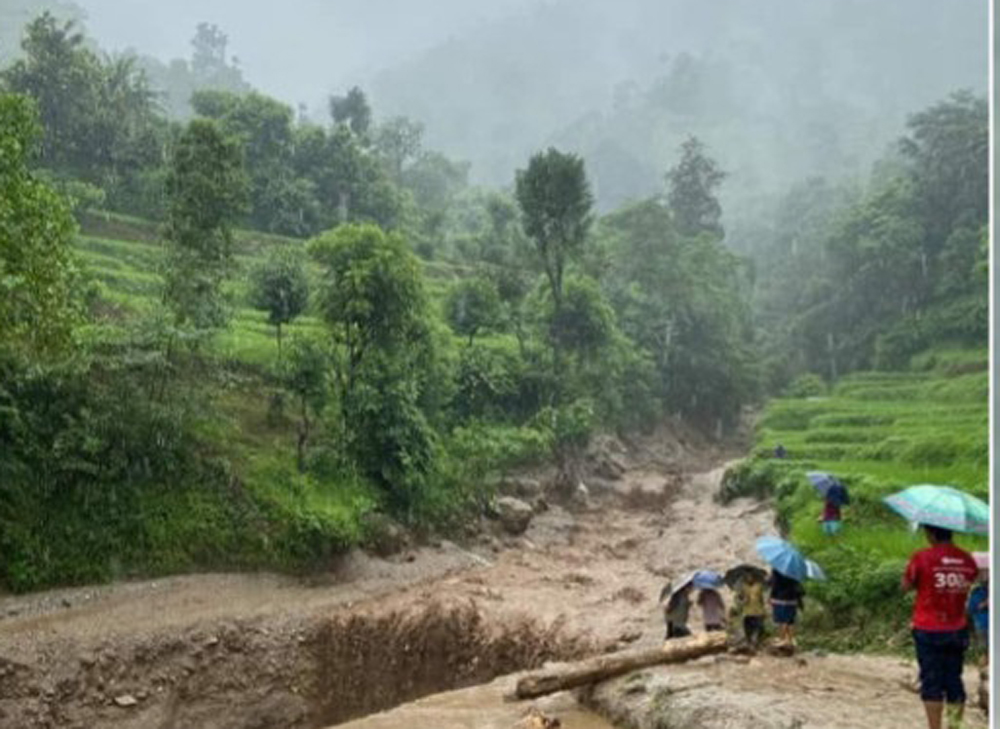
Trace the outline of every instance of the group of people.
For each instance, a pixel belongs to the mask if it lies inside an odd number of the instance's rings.
[[[664,589],[664,596],[670,595],[663,607],[667,640],[692,635],[688,623],[692,603],[697,604],[701,610],[706,633],[730,629],[742,639],[743,644],[752,650],[759,649],[763,641],[768,604],[770,604],[772,619],[778,630],[777,645],[791,648],[795,646],[794,631],[798,611],[803,607],[805,591],[801,582],[774,570],[769,575],[761,569],[747,567],[734,581],[735,601],[728,615],[724,599],[717,588],[705,586],[699,587],[692,581],[673,592]],[[697,590],[697,597],[691,599]]]
[[[988,666],[989,606],[988,554],[972,555],[954,544],[950,529],[924,524],[923,529],[930,546],[916,552],[910,559],[902,579],[902,590],[916,592],[911,626],[920,672],[920,693],[925,709],[929,729],[942,729],[946,718],[949,729],[959,728],[966,698],[962,677],[966,653],[972,643],[980,653],[980,665]],[[700,607],[706,631],[731,630],[743,648],[752,652],[761,647],[768,608],[778,632],[776,648],[793,651],[795,646],[794,628],[805,594],[802,582],[773,569],[768,573],[757,567],[742,565],[726,573],[725,582],[733,588],[735,599],[729,615],[720,590],[724,580],[716,573],[706,571],[694,573],[674,591],[666,587],[662,594],[667,640],[691,635],[688,623],[692,603]]]
[[[890,508],[922,528],[930,546],[913,553],[902,578],[903,592],[916,592],[911,623],[912,635],[919,667],[920,690],[929,729],[957,729],[961,724],[966,695],[962,678],[967,650],[974,645],[984,670],[989,664],[989,553],[970,554],[953,543],[953,528],[968,533],[987,534],[989,526],[989,506],[954,487],[925,485],[909,487],[883,499]],[[675,590],[663,590],[667,640],[690,635],[688,620],[695,589],[707,631],[724,630],[728,626],[741,647],[752,652],[761,647],[768,608],[778,632],[775,646],[790,654],[795,648],[794,626],[805,595],[802,579],[825,579],[822,568],[799,553],[789,542],[773,537],[758,538],[757,551],[772,567],[770,573],[749,564],[732,568],[723,576],[707,570],[693,573]],[[806,475],[824,501],[819,521],[825,534],[833,538],[842,531],[843,507],[851,503],[847,488],[835,475],[810,471]],[[727,621],[725,603],[718,588],[727,583],[736,595]],[[788,458],[788,451],[779,443],[773,454],[778,459]]]

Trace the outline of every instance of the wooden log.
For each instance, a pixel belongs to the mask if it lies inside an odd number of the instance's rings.
[[[670,640],[665,642],[661,648],[625,651],[590,658],[552,668],[546,671],[525,676],[518,680],[514,694],[516,699],[528,699],[592,684],[649,666],[684,662],[702,656],[725,651],[727,644],[726,635],[722,632],[705,634],[697,637]]]

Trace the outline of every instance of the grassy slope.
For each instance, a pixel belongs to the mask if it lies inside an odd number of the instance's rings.
[[[179,474],[169,482],[130,490],[124,506],[95,506],[84,513],[72,506],[47,505],[37,514],[24,514],[22,535],[16,539],[19,556],[7,571],[7,586],[15,590],[141,574],[146,575],[210,568],[260,568],[297,569],[322,563],[333,551],[379,536],[367,516],[376,506],[378,497],[367,485],[298,474],[295,461],[296,421],[292,402],[276,415],[271,400],[279,391],[273,375],[278,356],[275,335],[264,314],[247,306],[245,284],[233,282],[229,291],[233,309],[230,327],[214,335],[205,353],[219,364],[202,375],[211,378],[196,390],[211,400],[196,428],[207,471]],[[119,215],[87,214],[75,247],[86,274],[99,285],[99,320],[87,328],[89,337],[112,342],[126,337],[129,324],[161,309],[161,271],[165,250],[156,224]],[[304,246],[304,241],[239,230],[236,236],[236,271],[233,278],[237,281],[274,246]],[[426,286],[435,306],[439,306],[450,281],[466,272],[460,267],[437,262],[425,264]],[[323,326],[317,317],[307,314],[285,329],[286,341],[300,334],[322,335]]]
[[[230,328],[215,335],[208,354],[222,364],[209,387],[214,417],[198,423],[200,438],[210,456],[221,456],[230,470],[200,483],[172,483],[136,495],[141,537],[113,549],[101,545],[120,543],[112,524],[101,524],[108,537],[88,553],[63,557],[61,564],[11,587],[25,589],[54,583],[87,581],[123,575],[170,573],[194,568],[219,567],[296,569],[325,558],[329,553],[365,539],[365,517],[376,501],[369,489],[354,483],[326,482],[298,474],[295,464],[296,428],[289,408],[276,419],[270,411],[271,395],[277,391],[272,377],[277,360],[275,333],[265,314],[246,305],[243,285],[230,286],[233,314]],[[114,339],[124,335],[124,325],[160,308],[161,268],[164,252],[155,224],[121,216],[90,215],[85,217],[75,246],[86,273],[99,284],[105,317],[90,328],[91,335]],[[305,245],[302,241],[239,231],[237,235],[237,279],[276,245]],[[286,340],[297,335],[322,333],[322,323],[308,314],[284,329]]]
[[[921,537],[910,532],[906,523],[881,503],[883,497],[908,485],[923,483],[952,484],[986,499],[988,495],[988,387],[986,350],[933,351],[914,358],[909,372],[855,374],[840,381],[827,396],[772,400],[758,423],[755,455],[728,473],[723,495],[775,495],[780,520],[789,531],[790,539],[821,564],[831,576],[827,583],[810,583],[809,590],[815,597],[806,613],[806,633],[838,648],[896,648],[905,644],[909,599],[899,596],[899,578],[907,557],[923,544]],[[834,473],[849,485],[853,503],[845,512],[845,531],[835,539],[824,536],[817,521],[823,505],[804,474],[812,469]],[[986,539],[962,537],[958,541],[969,549],[986,550]],[[781,461],[769,456],[779,442],[789,451],[789,460]]]

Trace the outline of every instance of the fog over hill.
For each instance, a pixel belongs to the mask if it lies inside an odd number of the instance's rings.
[[[658,191],[683,139],[691,134],[701,137],[729,175],[724,192],[728,219],[808,176],[864,176],[870,165],[902,131],[906,116],[962,87],[986,93],[988,4],[975,0],[810,0],[763,0],[751,4],[740,0],[498,0],[487,5],[450,0],[416,3],[399,0],[288,0],[279,6],[248,6],[240,1],[79,0],[89,33],[108,51],[131,49],[164,60],[188,56],[194,27],[202,20],[218,24],[229,37],[228,50],[250,84],[293,105],[304,103],[317,120],[325,118],[325,98],[357,83],[370,92],[377,116],[403,114],[424,123],[426,145],[472,163],[472,180],[505,187],[533,151],[551,144],[583,153],[603,210]],[[4,12],[16,21],[31,7],[75,5],[65,0],[4,0]]]
[[[819,0],[808,3],[768,0],[751,4],[734,0],[629,0],[613,2],[555,2],[527,10],[452,40],[377,75],[372,86],[377,107],[425,121],[429,143],[473,162],[473,175],[480,180],[504,185],[531,151],[549,143],[585,153],[605,208],[658,187],[664,170],[674,161],[678,144],[688,133],[703,137],[731,175],[727,187],[770,192],[806,175],[860,175],[901,131],[907,115],[961,87],[984,93],[987,80],[987,7],[981,2]]]

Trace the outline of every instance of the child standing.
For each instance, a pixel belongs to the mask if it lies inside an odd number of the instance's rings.
[[[775,570],[772,570],[771,581],[770,601],[773,609],[773,619],[779,630],[779,644],[792,649],[795,647],[794,629],[797,613],[803,606],[804,590],[802,583]]]
[[[764,584],[758,575],[750,572],[740,583],[737,595],[737,599],[743,620],[743,630],[745,639],[749,647],[754,650],[758,649],[763,637],[766,609],[764,595]]]
[[[725,605],[722,597],[717,590],[705,588],[700,590],[697,602],[702,611],[705,628],[706,632],[720,631],[724,630],[725,624]]]

